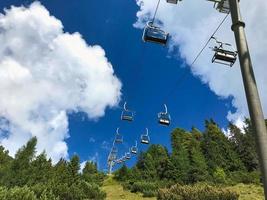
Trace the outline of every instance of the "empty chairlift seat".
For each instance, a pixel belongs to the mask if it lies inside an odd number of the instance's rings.
[[[169,35],[169,34],[162,30],[158,27],[154,26],[152,22],[148,22],[144,30],[143,35],[143,40],[146,42],[151,42],[158,43],[164,45],[166,45],[168,41]]]
[[[164,104],[165,110],[165,112],[162,112],[158,113],[158,120],[159,124],[166,125],[164,126],[169,126],[171,121],[171,118],[169,113],[168,112],[166,104]]]
[[[214,38],[219,45],[212,48],[213,51],[215,52],[214,55],[212,59],[212,63],[217,63],[227,65],[231,67],[233,66],[236,61],[237,57],[237,52],[233,50],[224,48],[227,46],[232,48],[231,44],[225,43],[220,42]]]
[[[115,154],[118,153],[118,149],[114,146],[113,145],[112,150],[111,152]]]
[[[121,114],[121,120],[129,121],[133,121],[134,117],[134,112],[127,109],[126,106],[126,101],[124,104],[124,108]]]
[[[131,154],[132,153],[128,152],[125,154],[125,157],[128,161],[131,157]]]
[[[123,143],[123,136],[119,134],[119,129],[118,127],[116,132],[115,139],[115,143],[120,144],[118,143]]]
[[[137,154],[138,149],[137,148],[137,140],[135,143],[135,146],[132,146],[131,149],[131,153],[133,154]]]
[[[141,135],[141,143],[144,144],[149,144],[150,140],[150,138],[148,134],[148,130],[146,127],[146,134]]]
[[[166,0],[168,2],[166,3],[177,4],[178,2],[178,0]],[[182,0],[179,0],[180,1]]]

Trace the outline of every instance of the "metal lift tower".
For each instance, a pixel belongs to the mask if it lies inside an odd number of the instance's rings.
[[[207,0],[214,2],[214,6],[219,12],[226,13],[231,13],[232,23],[232,31],[234,32],[239,58],[243,81],[251,120],[254,131],[257,148],[262,176],[262,181],[264,186],[265,198],[267,200],[267,131],[262,108],[259,95],[255,78],[253,70],[252,63],[247,42],[244,27],[245,29],[245,24],[242,20],[239,4],[239,0]]]

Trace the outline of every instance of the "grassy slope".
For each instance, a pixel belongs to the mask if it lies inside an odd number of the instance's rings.
[[[107,193],[107,200],[156,200],[156,198],[146,198],[142,197],[142,194],[140,194],[132,193],[128,191],[124,191],[122,186],[111,177],[113,176],[109,176],[104,182],[102,189]]]
[[[229,189],[234,191],[240,194],[239,200],[264,200],[264,192],[262,187],[261,186],[253,185],[249,185],[240,184],[230,187],[228,187]]]

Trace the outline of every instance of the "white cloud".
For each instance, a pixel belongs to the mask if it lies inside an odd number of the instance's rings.
[[[39,152],[46,150],[48,155],[55,161],[61,157],[68,158],[68,148],[65,140],[68,136],[68,113],[81,111],[87,113],[89,119],[95,119],[104,115],[107,107],[117,106],[120,97],[121,83],[115,75],[112,66],[106,58],[104,50],[99,46],[88,46],[82,37],[79,33],[64,33],[61,21],[52,16],[40,3],[36,2],[27,7],[12,7],[0,15],[0,119],[0,144],[6,147],[12,155],[32,136],[37,136],[38,140],[37,148]]]
[[[221,21],[226,16],[214,10],[211,2],[206,1],[184,0],[177,5],[169,4],[164,0],[161,2],[157,17],[163,24],[163,28],[172,35],[172,40],[169,47],[179,46],[181,56],[190,64],[200,49],[208,39]],[[240,117],[248,116],[248,112],[238,60],[232,68],[215,64],[211,64],[211,57],[214,55],[208,47],[203,53],[195,65],[191,67],[192,73],[200,78],[204,83],[208,84],[211,90],[217,95],[224,98],[233,97],[232,104],[236,109],[236,112],[229,112],[228,119],[234,122],[240,120]],[[266,38],[267,32],[267,1],[253,0],[255,1],[242,1],[241,6],[243,17],[246,24],[246,31],[257,81],[265,116],[267,118],[267,91],[266,87],[267,83],[266,63],[267,61],[266,52],[267,42]],[[153,0],[136,0],[140,8],[137,14],[137,22],[133,25],[139,29],[144,26],[144,22],[153,14],[157,3]],[[226,22],[216,36],[222,40],[231,43],[235,45],[233,33],[230,28],[231,24],[231,17],[229,16]],[[214,45],[211,42],[210,46]]]

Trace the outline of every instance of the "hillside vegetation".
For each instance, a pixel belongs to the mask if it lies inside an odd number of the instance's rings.
[[[105,177],[103,173],[98,172],[96,164],[91,162],[87,162],[81,174],[79,171],[80,169],[80,161],[77,155],[73,156],[69,161],[62,159],[54,165],[52,165],[51,159],[47,159],[45,153],[36,156],[36,147],[37,139],[33,138],[15,154],[15,158],[11,158],[6,150],[0,146],[0,199],[3,200],[80,200],[91,199],[98,200],[105,199],[106,195],[100,188]]]
[[[120,185],[117,181],[113,179],[113,176],[109,176],[104,182],[102,189],[106,192],[107,196],[106,199],[109,200],[156,200],[156,198],[145,198],[139,193],[132,193],[128,191],[123,189],[122,185]]]
[[[247,188],[251,187],[256,190],[251,191],[258,199],[262,199],[262,187],[260,181],[259,164],[256,151],[256,146],[250,121],[246,120],[243,132],[236,126],[232,124],[229,125],[229,136],[225,135],[214,121],[210,120],[205,122],[206,129],[202,132],[194,128],[189,132],[179,128],[175,129],[171,134],[171,141],[172,149],[171,153],[163,146],[154,144],[150,145],[147,151],[140,153],[136,165],[131,168],[127,168],[124,164],[119,170],[115,172],[115,179],[121,182],[125,189],[135,192],[141,192],[146,197],[158,196],[159,199],[168,199],[168,197],[160,194],[167,193],[177,194],[176,197],[170,197],[170,199],[184,199],[199,200],[212,199],[231,200],[240,198],[243,199],[247,196],[252,196]],[[208,190],[212,192],[200,197],[196,195]],[[240,183],[247,184],[251,184],[240,188]],[[185,192],[183,197],[181,197],[181,191]],[[164,189],[159,193],[160,188]],[[219,194],[214,197],[213,194]]]

